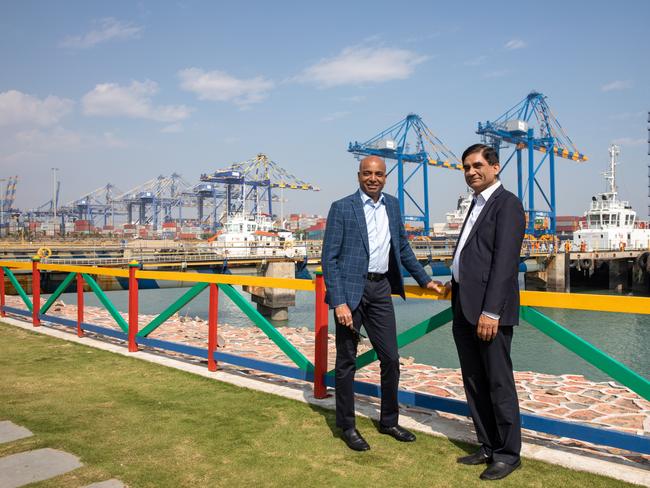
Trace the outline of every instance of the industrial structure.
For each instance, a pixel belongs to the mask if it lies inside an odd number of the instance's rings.
[[[394,160],[395,164],[388,170],[387,175],[397,169],[397,193],[404,222],[422,222],[424,235],[429,234],[430,224],[428,177],[428,166],[434,166],[458,170],[462,170],[462,165],[458,158],[427,126],[418,114],[409,114],[402,120],[363,143],[355,142],[349,144],[348,151],[360,158],[364,156],[376,155],[388,160]],[[407,204],[414,209],[412,213],[407,213]]]
[[[522,100],[495,120],[479,123],[477,133],[483,137],[484,142],[495,147],[498,151],[512,146],[513,152],[506,158],[500,156],[502,172],[516,156],[518,196],[522,202],[527,216],[527,228],[526,233],[532,235],[555,234],[556,226],[555,156],[579,162],[587,161],[587,157],[579,152],[554,115],[546,101],[546,96],[537,92],[531,92]],[[541,171],[545,164],[548,168],[548,185],[546,190],[541,181]],[[524,166],[523,151],[526,151],[527,164]],[[541,198],[536,199],[537,189]]]
[[[218,170],[211,174],[201,174],[201,182],[219,184],[225,186],[225,210],[228,215],[239,213],[248,213],[255,215],[264,213],[270,216],[274,215],[272,202],[274,201],[271,189],[280,189],[282,194],[284,189],[312,191],[319,191],[319,188],[292,175],[261,152],[255,157],[244,162],[236,163],[225,169]],[[284,201],[283,194],[278,199],[281,205]],[[250,201],[250,206],[246,204]]]
[[[192,184],[178,174],[153,178],[124,192],[111,183],[107,184],[62,205],[59,202],[61,183],[56,177],[57,168],[53,168],[53,188],[52,197],[41,205],[22,213],[11,210],[15,198],[17,177],[7,179],[6,191],[0,205],[0,235],[7,235],[9,215],[14,215],[13,230],[24,228],[29,234],[61,235],[70,234],[102,234],[146,237],[198,237],[207,233],[214,233],[228,217],[238,213],[274,216],[273,202],[284,202],[283,195],[277,195],[287,189],[318,191],[318,188],[292,175],[264,154],[260,153],[250,160],[233,164],[224,169],[201,175],[198,183]]]

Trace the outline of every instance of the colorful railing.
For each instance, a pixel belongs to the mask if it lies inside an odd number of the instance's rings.
[[[175,272],[141,271],[135,261],[126,269],[121,269],[45,264],[35,258],[32,262],[0,261],[0,317],[10,313],[30,317],[35,327],[41,326],[41,318],[52,323],[76,328],[77,334],[82,337],[85,330],[126,341],[130,352],[135,352],[142,346],[166,350],[206,359],[209,371],[216,371],[218,361],[313,383],[314,397],[321,398],[327,397],[327,386],[334,387],[333,371],[327,371],[328,322],[329,312],[325,300],[325,287],[323,278],[319,273],[313,281],[292,279]],[[608,312],[650,314],[650,298],[522,291],[521,296],[521,317],[525,321],[645,399],[650,401],[650,382],[645,378],[532,307],[562,308]],[[284,337],[248,300],[235,289],[233,285],[246,285],[309,291],[315,292],[315,351],[313,363]],[[217,350],[217,321],[219,305],[219,289],[296,365],[291,366],[225,353]],[[527,429],[643,453],[650,454],[650,437],[530,414],[522,413],[522,426]],[[208,287],[209,291],[207,349],[153,338],[148,336]],[[149,323],[140,328],[138,312],[138,281],[147,279],[195,282],[193,286]],[[399,399],[401,403],[462,415],[469,415],[467,404],[461,401],[417,392],[399,390]],[[124,319],[95,280],[95,276],[115,276],[128,279],[129,287],[128,321]],[[90,288],[116,322],[120,331],[84,322],[84,283]],[[452,321],[452,310],[447,308],[432,317],[413,326],[398,335],[398,346],[403,347]],[[63,292],[71,286],[75,277],[78,308],[77,321],[46,314]],[[52,295],[41,306],[40,287],[40,272],[68,273]],[[25,304],[27,309],[5,306],[5,275]],[[407,298],[438,300],[442,297],[430,291],[414,286],[406,286]],[[32,271],[32,300],[20,284],[12,270]],[[356,381],[355,392],[371,396],[380,396],[379,385]],[[357,369],[363,368],[377,359],[375,351],[370,350],[357,357]]]

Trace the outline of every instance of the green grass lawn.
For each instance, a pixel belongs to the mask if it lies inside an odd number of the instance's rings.
[[[29,428],[36,436],[0,446],[0,456],[41,447],[59,448],[79,456],[86,466],[69,474],[31,486],[46,487],[78,487],[88,483],[115,477],[134,487],[257,486],[373,486],[486,486],[478,477],[483,468],[458,466],[454,459],[474,448],[419,433],[417,442],[404,444],[379,434],[370,420],[360,418],[357,425],[373,448],[369,452],[357,453],[349,450],[333,431],[334,412],[275,396],[229,385],[146,362],[40,335],[0,323],[0,420],[9,420]],[[501,482],[500,486],[577,487],[622,486],[626,483],[524,459],[523,468]]]

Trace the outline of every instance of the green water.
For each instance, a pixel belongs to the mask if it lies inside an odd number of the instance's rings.
[[[650,315],[591,312],[543,308],[539,310],[646,378],[650,376],[650,356],[647,352],[650,347]],[[515,329],[512,350],[512,357],[515,370],[543,372],[553,374],[582,374],[591,380],[604,381],[610,378],[525,322]],[[451,332],[451,323],[400,350],[402,356],[413,356],[417,362],[443,367],[458,368],[459,364]],[[398,331],[405,330],[449,306],[449,302],[440,302],[425,300],[408,300],[394,299]],[[159,313],[188,289],[140,290],[139,313],[150,314]],[[288,322],[280,322],[275,325],[313,328],[314,316],[314,293],[297,291],[296,306],[290,309]],[[224,294],[220,292],[219,307],[219,322],[237,326],[251,326],[250,322],[230,301]],[[196,316],[207,318],[208,296],[207,289],[181,311],[181,315]],[[120,311],[127,311],[127,293],[123,291],[106,293]],[[86,305],[101,306],[92,294],[86,293]],[[73,295],[64,295],[64,301],[74,301]],[[330,313],[330,330],[334,332],[332,315]]]

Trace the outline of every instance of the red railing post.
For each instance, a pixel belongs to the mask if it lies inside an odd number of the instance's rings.
[[[316,273],[315,284],[315,346],[314,369],[314,397],[319,399],[327,397],[327,389],[324,381],[324,377],[327,371],[328,362],[327,358],[328,354],[328,307],[325,301],[325,286],[324,279],[320,271]]]
[[[1,265],[0,268],[0,317],[5,317],[6,313],[4,309],[5,305],[5,276],[4,269]]]
[[[38,264],[40,261],[40,257],[35,255],[32,259],[32,318],[33,326],[36,327],[40,326],[40,319],[39,315],[40,309],[40,271],[38,268]]]
[[[76,277],[77,293],[77,333],[78,337],[84,337],[84,332],[82,328],[82,325],[84,317],[84,281],[81,273],[77,273]]]
[[[128,352],[138,352],[138,346],[136,340],[136,336],[138,332],[138,281],[135,275],[136,271],[139,266],[138,261],[131,261],[129,264],[129,290],[128,325]]]
[[[216,352],[217,344],[218,322],[218,288],[216,284],[209,284],[209,300],[208,333],[208,370],[213,372],[217,370],[217,363],[214,358],[214,353]]]

